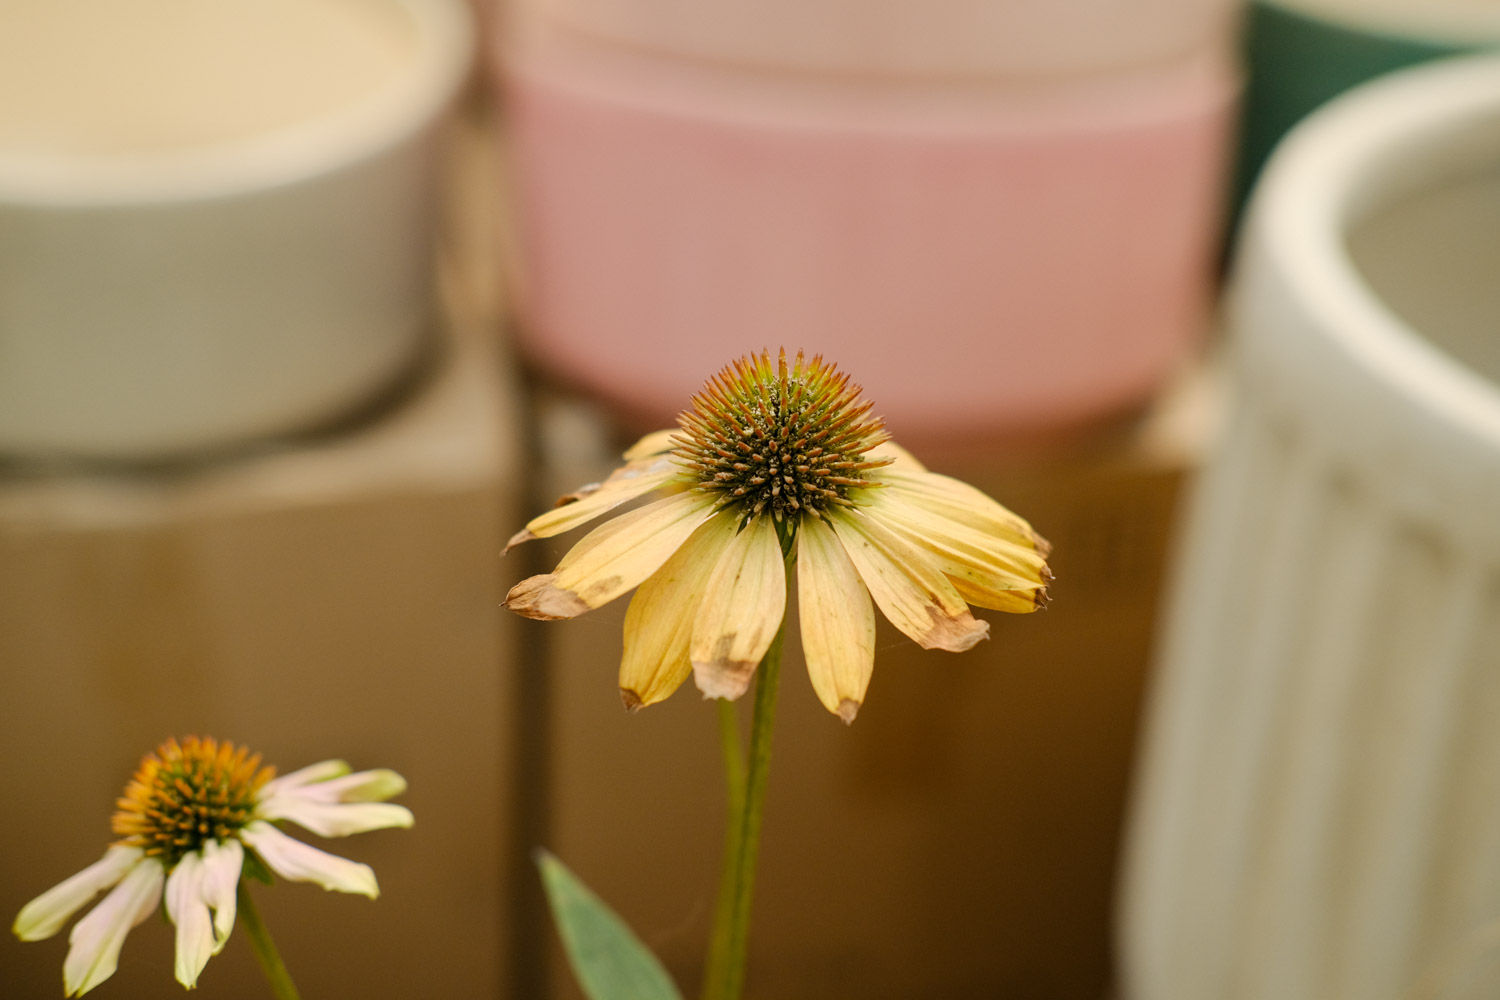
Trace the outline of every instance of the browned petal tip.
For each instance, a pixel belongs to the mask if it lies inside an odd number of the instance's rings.
[[[939,649],[956,652],[966,651],[988,636],[989,623],[966,614],[955,617],[944,616],[935,608],[928,608],[933,627],[918,641],[924,649]]]
[[[1042,536],[1033,531],[1031,534],[1031,540],[1035,551],[1045,558],[1052,552],[1053,548],[1052,543]]]
[[[603,482],[593,482],[580,487],[576,490],[560,497],[554,502],[554,509],[564,507],[577,502],[599,491],[603,487]]]
[[[837,713],[846,725],[852,724],[856,717],[860,707],[860,703],[852,699],[845,698],[841,701]]]
[[[624,706],[627,711],[633,713],[639,711],[644,705],[644,701],[635,691],[621,687],[620,692],[621,698]]]
[[[543,574],[523,580],[512,588],[505,599],[504,606],[517,614],[537,620],[554,620],[572,618],[591,609],[573,592],[553,586],[554,574]]]
[[[1039,587],[1033,594],[1033,599],[1035,606],[1038,610],[1045,609],[1050,603],[1051,598],[1046,587]]]
[[[706,699],[717,699],[736,700],[746,692],[757,666],[755,662],[735,660],[716,660],[693,663],[694,678],[696,684]]]
[[[522,529],[510,538],[502,552],[502,556],[506,554],[517,546],[523,543],[534,539],[538,537],[530,532],[528,529]]]

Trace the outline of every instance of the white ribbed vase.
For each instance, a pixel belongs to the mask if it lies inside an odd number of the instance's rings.
[[[1235,402],[1227,435],[1206,469],[1190,507],[1164,633],[1127,849],[1120,924],[1125,999],[1130,1000],[1394,1000],[1408,997],[1457,938],[1500,911],[1500,58],[1435,63],[1359,88],[1311,118],[1279,148],[1253,202],[1231,297]]]

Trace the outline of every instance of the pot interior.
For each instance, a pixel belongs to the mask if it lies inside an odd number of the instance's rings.
[[[1374,295],[1418,334],[1489,379],[1500,385],[1500,149],[1476,163],[1473,158],[1385,202],[1375,204],[1353,223],[1346,235],[1346,248],[1356,269]],[[1499,117],[1489,127],[1500,134]]]

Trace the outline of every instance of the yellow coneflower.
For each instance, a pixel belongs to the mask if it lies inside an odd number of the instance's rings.
[[[341,760],[323,761],[276,779],[258,756],[227,742],[189,737],[180,742],[170,739],[145,757],[118,802],[111,828],[123,838],[108,848],[103,858],[25,905],[14,923],[13,932],[26,941],[49,938],[101,891],[110,890],[106,897],[74,926],[63,970],[67,996],[81,996],[113,975],[127,933],[163,904],[176,930],[176,979],[192,989],[211,956],[221,951],[236,921],[236,894],[247,849],[272,871],[288,880],[313,882],[327,889],[378,896],[376,877],[369,867],[313,848],[282,833],[272,822],[287,819],[320,836],[331,837],[413,824],[409,809],[381,801],[405,790],[405,779],[391,770],[354,772]]]
[[[989,624],[972,616],[968,605],[1022,614],[1046,605],[1048,544],[1022,519],[972,486],[930,471],[892,442],[850,378],[818,357],[788,362],[784,350],[775,361],[767,352],[737,360],[708,381],[672,430],[650,434],[625,453],[626,463],[606,480],[563,498],[556,509],[532,520],[506,547],[575,528],[631,500],[656,491],[661,498],[603,523],[572,547],[552,573],[526,579],[511,589],[505,605],[523,616],[547,620],[575,617],[638,588],[627,612],[619,683],[626,707],[633,709],[667,698],[691,673],[704,696],[733,699],[743,694],[784,617],[787,594],[783,557],[794,558],[804,654],[814,689],[823,705],[850,723],[865,698],[874,660],[874,603],[897,628],[925,648],[963,651],[987,635]]]

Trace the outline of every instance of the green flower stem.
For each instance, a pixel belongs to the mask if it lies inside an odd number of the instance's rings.
[[[728,956],[730,923],[736,867],[735,863],[739,856],[743,826],[745,767],[736,703],[723,699],[717,701],[725,779],[727,792],[726,799],[725,841],[710,949],[707,966],[709,973],[705,980],[703,1000],[717,1000],[722,983],[722,971]]]
[[[243,925],[251,947],[277,1000],[300,1000],[300,995],[283,962],[266,926],[253,902],[246,884],[242,879],[237,888],[237,904],[239,921]]]
[[[769,768],[772,736],[785,631],[785,619],[757,669],[748,761],[741,769],[737,731],[732,710],[719,709],[725,752],[730,824],[726,836],[726,849],[713,937],[703,993],[705,1000],[739,1000],[743,988],[755,874]],[[793,558],[786,559],[789,583],[793,569]]]

